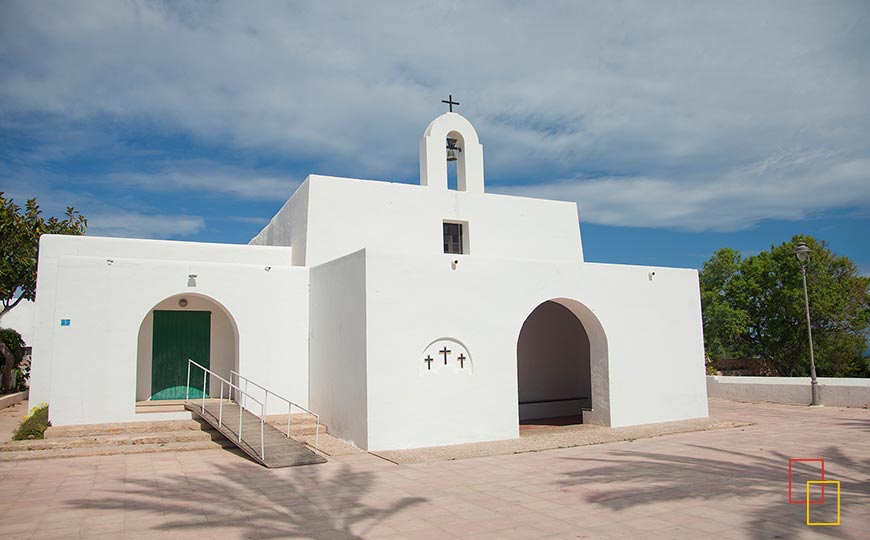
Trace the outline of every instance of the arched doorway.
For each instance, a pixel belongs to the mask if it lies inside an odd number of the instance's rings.
[[[550,418],[564,418],[569,421],[609,425],[609,394],[606,338],[599,321],[586,306],[575,300],[560,298],[546,301],[537,306],[526,319],[520,331],[517,346],[518,406],[520,421]]]
[[[234,319],[222,305],[212,298],[198,294],[179,294],[165,299],[154,306],[143,318],[138,335],[136,401],[150,401],[184,399],[187,388],[187,359],[189,358],[229,380],[230,370],[238,370],[238,332]],[[207,396],[215,381],[203,381],[202,375],[193,371],[191,375],[191,397],[201,397],[204,382]]]

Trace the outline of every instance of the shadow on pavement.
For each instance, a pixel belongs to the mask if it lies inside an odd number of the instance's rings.
[[[870,503],[870,481],[867,474],[870,462],[855,461],[836,447],[828,447],[817,456],[825,459],[826,479],[840,480],[843,517],[843,525],[839,527],[810,527],[806,525],[806,505],[788,503],[788,460],[792,457],[775,452],[770,458],[696,445],[689,445],[705,455],[718,452],[722,458],[693,457],[650,452],[614,451],[612,459],[570,458],[594,466],[566,474],[563,486],[594,486],[594,490],[585,497],[587,501],[616,511],[664,501],[685,501],[688,507],[692,501],[722,501],[722,506],[708,505],[711,517],[732,521],[754,539],[761,540],[797,538],[809,529],[814,533],[834,538],[851,538],[866,525],[866,509]],[[807,464],[795,463],[797,473],[815,473]],[[845,523],[850,512],[854,517],[850,523]],[[803,499],[802,492],[795,492],[795,498]]]
[[[380,504],[371,493],[374,487],[374,472],[353,472],[348,465],[330,469],[317,465],[272,470],[248,463],[236,465],[202,465],[198,474],[190,470],[180,473],[141,479],[129,474],[124,486],[110,491],[98,500],[76,500],[69,503],[73,507],[91,510],[122,511],[127,521],[135,523],[139,518],[141,530],[184,532],[189,531],[192,539],[203,534],[210,538],[223,532],[241,533],[245,538],[304,538],[357,539],[367,534],[383,520],[428,499],[407,497],[390,504]]]

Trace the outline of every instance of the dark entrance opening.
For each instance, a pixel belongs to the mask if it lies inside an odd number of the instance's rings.
[[[524,322],[518,341],[517,354],[519,405],[519,418],[521,422],[534,420],[538,423],[556,424],[581,423],[583,412],[592,408],[592,396],[590,340],[582,323],[571,310],[557,302],[548,301],[539,305]],[[548,419],[545,423],[539,419]]]

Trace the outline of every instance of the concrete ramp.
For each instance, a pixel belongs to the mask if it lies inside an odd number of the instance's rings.
[[[305,445],[286,435],[259,417],[240,407],[237,403],[227,400],[219,401],[209,400],[204,403],[195,401],[185,403],[185,407],[201,418],[257,462],[269,468],[276,468],[323,463],[328,460],[308,449]]]

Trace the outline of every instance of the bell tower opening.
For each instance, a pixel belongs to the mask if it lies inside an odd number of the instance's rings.
[[[444,190],[450,189],[478,193],[484,193],[483,156],[483,149],[474,128],[468,120],[457,113],[449,112],[438,117],[429,124],[420,143],[420,181],[421,185]]]
[[[459,171],[463,169],[463,177],[464,175],[465,163],[463,151],[464,142],[461,134],[455,131],[448,133],[446,140],[447,183],[447,190],[452,190],[465,191],[466,187],[464,181],[462,186],[459,185]]]

